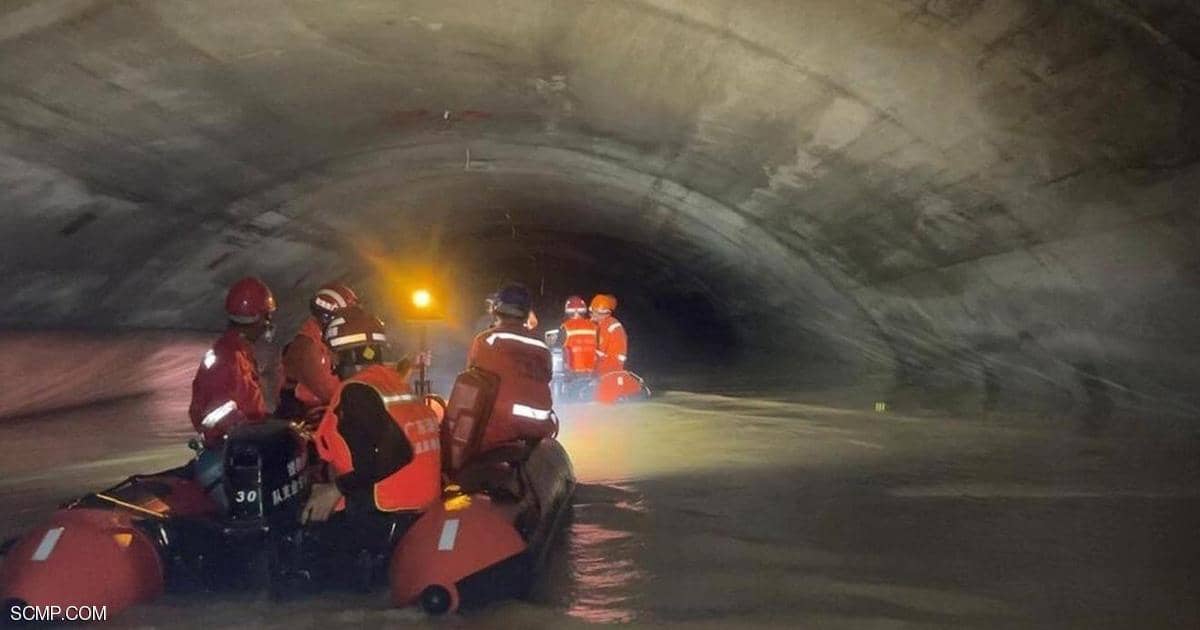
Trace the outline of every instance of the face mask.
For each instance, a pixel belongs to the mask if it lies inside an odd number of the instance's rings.
[[[262,336],[261,335],[262,340],[269,344],[269,343],[273,343],[274,339],[275,328],[273,323],[268,319],[265,323],[265,327]]]

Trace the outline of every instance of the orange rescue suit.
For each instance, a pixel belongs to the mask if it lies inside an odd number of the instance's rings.
[[[315,318],[310,317],[303,324],[295,337],[283,350],[281,364],[280,394],[279,400],[284,402],[288,389],[293,392],[297,402],[307,411],[328,405],[341,384],[332,371],[332,352],[323,340],[321,327]]]
[[[595,322],[583,317],[572,317],[564,320],[562,324],[563,338],[563,352],[564,364],[569,372],[576,373],[590,373],[595,370],[597,359],[597,334],[598,328]]]
[[[474,338],[468,357],[468,368],[476,367],[497,375],[500,379],[495,402],[478,452],[484,452],[503,443],[524,439],[535,440],[552,435],[556,430],[551,416],[552,408],[550,385],[552,375],[551,356],[549,349],[543,341],[531,335],[520,324],[503,323],[480,333]]]
[[[378,511],[422,510],[441,496],[441,467],[439,429],[436,416],[420,397],[411,394],[407,384],[395,369],[381,365],[370,365],[343,383],[334,396],[314,436],[318,454],[333,470],[338,488],[352,502],[369,503]]]
[[[205,354],[193,380],[189,414],[193,427],[202,434],[204,445],[211,448],[220,444],[228,430],[240,424],[262,422],[269,413],[265,404],[252,345],[235,329],[228,329]]]
[[[600,375],[610,372],[623,370],[627,358],[628,346],[626,331],[620,321],[610,315],[597,322],[597,362],[595,372]]]

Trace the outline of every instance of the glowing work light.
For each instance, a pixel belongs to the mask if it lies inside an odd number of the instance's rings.
[[[426,309],[432,305],[432,296],[428,290],[422,289],[418,289],[412,293],[412,302],[415,307],[419,309]]]

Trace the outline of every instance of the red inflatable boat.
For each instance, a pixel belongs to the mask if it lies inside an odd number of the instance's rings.
[[[396,606],[418,605],[435,615],[526,593],[569,507],[576,482],[570,461],[559,442],[549,438],[534,444],[515,443],[480,455],[474,452],[483,433],[493,381],[470,372],[460,375],[443,423],[443,449],[448,483],[443,500],[421,513],[349,515],[312,526],[300,526],[299,515],[307,500],[312,472],[309,444],[303,431],[281,420],[232,430],[225,448],[225,498],[230,508],[222,509],[192,479],[191,465],[156,474],[135,476],[114,487],[76,499],[18,539],[7,542],[0,563],[0,597],[7,611],[14,605],[107,606],[109,616],[168,591],[200,592],[261,587],[281,595],[305,591],[297,585],[336,584],[368,589],[386,579]],[[479,389],[465,404],[462,394],[472,387]]]

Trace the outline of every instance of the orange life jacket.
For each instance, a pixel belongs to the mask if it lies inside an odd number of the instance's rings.
[[[573,317],[563,320],[562,327],[565,337],[563,344],[564,364],[568,371],[576,373],[590,373],[595,369],[597,358],[597,325],[589,319],[581,317]]]
[[[598,345],[596,350],[597,358],[596,372],[601,375],[609,372],[622,371],[627,358],[628,348],[627,334],[620,321],[610,315],[597,323],[598,327],[597,336]]]
[[[302,325],[293,341],[284,347],[280,360],[279,398],[282,402],[285,390],[293,390],[296,400],[308,411],[327,405],[340,384],[336,377],[332,373],[333,355],[324,341],[321,327],[314,318],[308,318]]]
[[[339,418],[337,412],[345,385],[356,383],[368,385],[378,393],[393,421],[404,433],[412,449],[412,461],[374,484],[373,495],[376,509],[386,512],[423,509],[441,496],[441,469],[439,428],[436,415],[423,401],[421,397],[411,394],[407,384],[395,370],[381,365],[374,365],[366,368],[343,383],[334,396],[314,436],[318,452],[322,459],[330,464],[338,477],[354,471],[353,456],[347,443],[338,430]]]
[[[496,445],[517,440],[541,439],[555,432],[556,428],[552,419],[551,374],[551,354],[546,344],[517,325],[502,325],[482,332],[475,337],[468,356],[468,368],[475,367],[498,376],[499,380],[492,411],[487,421],[480,452],[486,451]],[[452,401],[449,406],[455,406],[458,402]]]

